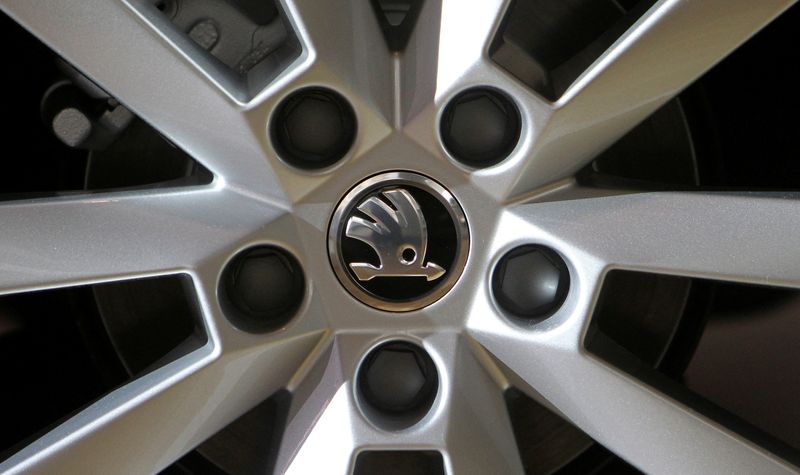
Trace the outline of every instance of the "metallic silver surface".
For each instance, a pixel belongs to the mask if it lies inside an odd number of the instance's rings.
[[[440,299],[456,284],[467,262],[470,244],[469,229],[464,212],[452,194],[434,180],[418,174],[406,172],[390,172],[370,177],[348,192],[338,205],[331,220],[328,236],[328,248],[333,269],[344,287],[354,296],[366,304],[382,310],[405,312],[422,308]],[[415,186],[430,193],[439,200],[449,213],[456,230],[456,257],[450,269],[443,269],[435,263],[423,264],[427,249],[427,232],[422,212],[411,195],[401,188],[405,185]],[[423,276],[429,281],[437,280],[446,272],[450,273],[432,291],[412,300],[399,302],[382,299],[365,290],[354,282],[347,269],[350,265],[361,281],[370,280],[376,275],[409,276]],[[399,195],[391,199],[399,206],[398,213],[403,209],[417,217],[417,223],[407,217],[396,216],[406,222],[405,226],[398,225],[393,234],[388,229],[377,237],[362,235],[356,236],[360,229],[354,223],[361,223],[362,229],[372,229],[376,226],[350,214],[356,208],[369,215],[373,214],[367,207],[374,202],[369,200],[361,201],[366,196],[375,191],[376,187],[390,196],[395,193]],[[372,268],[370,264],[345,262],[341,254],[341,236],[343,228],[349,237],[365,240],[382,239],[374,244],[386,270]],[[402,250],[407,248],[414,249],[417,259],[407,264],[402,263]],[[387,207],[387,214],[392,215],[392,210]],[[410,199],[404,206],[401,201]],[[412,267],[415,262],[419,265]]]
[[[488,47],[510,0],[427,0],[406,52],[389,55],[369,2],[345,0],[280,0],[305,49],[297,61],[250,101],[244,103],[207,58],[189,53],[188,39],[164,32],[165,23],[144,11],[140,0],[0,0],[2,9],[129,108],[215,173],[215,181],[206,187],[41,199],[0,204],[0,294],[184,272],[194,280],[210,339],[205,347],[117,389],[63,422],[0,464],[2,473],[156,473],[282,387],[292,392],[292,404],[278,459],[278,473],[350,473],[356,452],[371,449],[440,449],[449,474],[523,473],[501,391],[512,384],[562,415],[618,455],[647,473],[796,473],[797,469],[737,434],[589,355],[582,344],[603,277],[610,269],[623,268],[800,288],[800,215],[797,194],[656,193],[602,196],[575,187],[573,173],[795,2],[791,0],[660,0],[554,103],[538,96],[488,60]],[[398,317],[357,301],[343,289],[328,259],[328,230],[338,202],[354,186],[375,175],[401,169],[432,177],[457,198],[470,224],[469,257],[458,283],[439,300]],[[298,316],[285,328],[266,336],[241,333],[225,318],[216,297],[223,263],[244,247],[267,243],[283,246],[299,258],[308,279],[308,294]],[[432,410],[420,423],[399,432],[384,431],[369,422],[358,408],[353,381],[362,356],[377,343],[393,337],[409,338],[428,350],[440,371],[441,386]],[[294,90],[311,85],[334,88],[351,102],[361,125],[352,151],[335,167],[310,174],[284,165],[269,142],[268,123],[276,104]],[[448,157],[438,138],[437,118],[450,97],[479,84],[507,92],[520,107],[523,123],[521,142],[507,160],[487,170],[467,170]],[[489,277],[496,259],[514,246],[530,243],[549,245],[566,258],[574,282],[563,308],[541,325],[523,327],[504,316],[491,299]]]

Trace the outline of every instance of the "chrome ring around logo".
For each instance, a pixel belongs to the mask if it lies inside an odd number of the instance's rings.
[[[408,312],[430,305],[445,295],[457,282],[467,262],[470,241],[468,224],[463,210],[452,194],[437,182],[425,176],[409,172],[389,172],[366,179],[346,194],[336,208],[329,227],[328,242],[329,257],[335,273],[346,289],[360,301],[375,308],[395,312]]]

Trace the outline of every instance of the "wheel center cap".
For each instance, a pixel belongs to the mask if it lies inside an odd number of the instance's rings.
[[[452,194],[441,185],[428,177],[408,172],[391,172],[369,178],[348,192],[337,207],[330,224],[328,245],[331,263],[339,280],[352,295],[364,303],[379,309],[397,312],[411,311],[427,306],[441,298],[454,286],[465,266],[469,249],[469,230],[464,212]]]

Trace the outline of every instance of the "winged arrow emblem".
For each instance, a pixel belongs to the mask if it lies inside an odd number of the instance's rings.
[[[378,277],[425,277],[427,281],[433,281],[443,276],[446,271],[439,265],[432,262],[425,262],[428,242],[427,224],[419,204],[407,190],[400,188],[394,188],[369,197],[355,207],[368,218],[352,215],[348,220],[345,231],[345,236],[365,242],[379,255],[380,265],[376,266],[370,263],[356,262],[348,264],[360,281],[369,281]]]

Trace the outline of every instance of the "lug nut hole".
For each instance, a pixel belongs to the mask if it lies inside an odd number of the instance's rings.
[[[492,277],[492,291],[497,302],[504,311],[517,318],[537,322],[552,316],[563,304],[569,291],[570,277],[568,268],[562,257],[552,249],[536,245],[526,245],[515,248],[504,255],[497,264]]]
[[[357,384],[358,397],[363,411],[371,422],[385,430],[402,430],[419,422],[430,410],[438,392],[439,378],[435,364],[427,352],[417,345],[404,341],[392,341],[381,345],[370,351],[364,359],[358,371]]]
[[[295,167],[308,170],[322,169],[333,165],[343,158],[353,146],[356,137],[357,125],[355,113],[348,101],[340,94],[328,88],[314,87],[296,91],[280,103],[270,123],[271,135],[273,146],[284,161]]]
[[[300,306],[305,295],[305,281],[303,272],[297,259],[284,250],[274,246],[258,246],[240,252],[229,262],[223,271],[219,293],[224,313],[233,324],[242,330],[254,333],[264,333],[274,331],[286,325],[296,313]]]
[[[515,103],[504,93],[496,89],[485,87],[479,87],[466,90],[459,94],[448,103],[443,112],[440,123],[440,134],[443,145],[453,158],[470,167],[481,168],[493,166],[508,157],[516,147],[521,133],[521,115]]]

